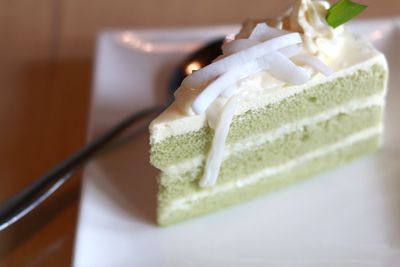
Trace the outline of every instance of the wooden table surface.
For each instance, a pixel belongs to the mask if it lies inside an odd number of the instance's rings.
[[[28,1],[0,0],[0,82],[1,86],[0,107],[0,202],[24,187],[52,166],[83,145],[85,139],[96,33],[105,28],[122,28],[208,25],[238,23],[249,17],[260,18],[276,15],[285,9],[291,1],[287,0],[274,1],[260,0],[245,1],[241,0],[204,0],[200,1],[180,0],[122,0],[114,1],[50,0]],[[40,207],[21,221],[0,233],[0,266],[71,266],[80,192],[80,177],[77,175]],[[369,9],[362,17],[379,17],[399,15],[400,7],[397,0],[358,0],[369,5]]]

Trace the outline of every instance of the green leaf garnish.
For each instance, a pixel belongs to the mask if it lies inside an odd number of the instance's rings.
[[[335,28],[347,22],[364,11],[367,7],[367,6],[353,2],[349,0],[341,0],[337,2],[327,11],[327,14],[326,19],[328,24],[334,28]]]

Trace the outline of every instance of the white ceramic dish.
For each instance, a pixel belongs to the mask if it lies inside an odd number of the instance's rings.
[[[96,160],[89,165],[84,172],[81,204],[74,259],[74,266],[278,266],[400,266],[400,128],[399,124],[400,108],[400,26],[399,19],[354,22],[351,27],[370,40],[387,55],[390,63],[391,77],[387,108],[385,146],[379,153],[369,156],[305,182],[244,204],[213,214],[192,220],[167,228],[159,228],[154,222],[156,186],[155,177],[157,172],[148,165],[148,136],[144,134]],[[168,78],[176,65],[189,53],[213,37],[236,32],[236,26],[222,27],[150,30],[107,31],[101,34],[98,40],[96,68],[89,129],[91,137],[108,128],[125,115],[162,101]]]

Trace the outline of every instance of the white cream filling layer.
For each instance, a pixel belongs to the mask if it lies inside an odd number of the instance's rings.
[[[236,143],[227,145],[225,151],[224,160],[233,154],[242,152],[264,144],[264,143],[273,141],[287,134],[297,131],[303,131],[304,127],[310,125],[318,123],[329,119],[341,113],[350,113],[355,111],[361,109],[377,106],[381,107],[384,106],[385,100],[383,94],[378,94],[365,99],[357,99],[349,101],[347,104],[328,110],[313,117],[309,117],[292,123],[286,124],[280,127],[265,133],[248,138]],[[200,155],[200,156],[187,160],[179,164],[169,166],[161,169],[163,171],[172,174],[177,174],[186,172],[202,164],[205,159],[205,155]]]
[[[197,202],[208,197],[219,194],[228,192],[228,191],[244,187],[249,186],[269,177],[289,170],[295,167],[317,158],[322,157],[357,142],[371,138],[382,133],[383,129],[383,125],[382,125],[365,130],[349,136],[341,141],[331,145],[326,146],[320,149],[307,153],[302,156],[275,167],[270,167],[254,174],[246,177],[236,182],[230,182],[220,185],[215,186],[212,188],[196,193],[192,193],[189,195],[178,199],[172,202],[168,208],[164,211],[163,216],[168,217],[173,212],[177,210],[182,210],[189,209]]]

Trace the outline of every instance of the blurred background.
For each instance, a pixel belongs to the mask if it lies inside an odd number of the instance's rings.
[[[184,27],[199,25],[237,24],[247,18],[261,18],[274,16],[285,10],[292,0],[253,0],[249,1],[237,0],[204,0],[200,1],[182,0],[99,0],[95,1],[73,0],[0,0],[0,149],[0,201],[14,194],[52,166],[83,145],[85,140],[92,74],[93,61],[95,54],[96,36],[101,30],[113,28],[121,29],[177,26]],[[70,182],[38,209],[21,221],[0,233],[0,266],[70,266],[73,248],[79,200],[80,186],[79,173]],[[360,18],[376,18],[399,15],[400,5],[397,0],[358,0],[370,7]]]

